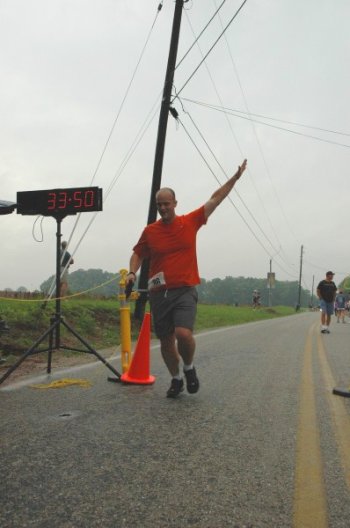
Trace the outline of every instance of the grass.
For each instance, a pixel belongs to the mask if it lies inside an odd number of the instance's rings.
[[[81,336],[96,348],[106,348],[119,344],[119,305],[115,299],[107,300],[80,299],[67,302],[62,302],[61,311],[65,321]],[[55,302],[50,302],[44,308],[42,302],[38,303],[14,302],[16,301],[1,301],[0,310],[11,331],[0,336],[0,352],[7,354],[22,353],[38,339],[51,326],[51,320],[55,312]],[[62,324],[60,328],[62,340],[67,346],[77,344],[76,339]],[[43,344],[48,343],[44,340]]]
[[[254,310],[249,306],[243,306],[239,307],[222,305],[199,305],[198,310],[195,330],[198,331],[210,328],[235,325],[290,315],[295,314],[295,310],[291,307],[281,306],[274,307],[272,308],[264,307]]]
[[[85,299],[72,299],[68,301],[62,302],[61,309],[65,320],[86,340],[97,350],[120,345],[119,302],[115,298],[100,300],[87,298]],[[1,300],[0,309],[1,316],[7,321],[10,331],[0,335],[0,355],[18,355],[27,350],[50,326],[50,318],[54,315],[55,305],[52,301],[44,308],[42,302],[32,302]],[[295,314],[295,310],[291,307],[280,306],[271,308],[262,307],[256,311],[248,306],[239,307],[220,305],[205,305],[199,304],[195,328],[196,332],[211,328],[228,326]],[[61,324],[61,334],[62,342],[68,346],[76,345],[76,339]],[[138,322],[132,322],[132,340],[137,339],[140,325]],[[132,303],[131,308],[131,313],[134,307]]]

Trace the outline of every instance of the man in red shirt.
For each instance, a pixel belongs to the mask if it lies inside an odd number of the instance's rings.
[[[177,216],[175,210],[177,203],[174,191],[169,188],[161,188],[156,195],[157,208],[161,219],[145,227],[138,242],[134,247],[130,262],[130,271],[127,278],[128,282],[135,282],[136,274],[144,259],[149,259],[150,265],[148,286],[150,303],[155,333],[160,340],[162,357],[172,377],[171,385],[166,396],[174,399],[183,391],[184,383],[178,367],[182,358],[188,393],[196,393],[199,388],[199,381],[193,363],[195,348],[193,329],[196,315],[197,297],[196,285],[200,283],[196,252],[196,235],[201,226],[206,224],[208,218],[216,208],[228,195],[246,168],[247,161],[245,159],[234,175],[212,195],[204,205],[187,215]]]

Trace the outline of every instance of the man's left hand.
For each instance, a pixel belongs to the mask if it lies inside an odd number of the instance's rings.
[[[237,176],[237,178],[238,180],[246,169],[247,163],[247,159],[244,159],[244,160],[241,166],[238,167]]]

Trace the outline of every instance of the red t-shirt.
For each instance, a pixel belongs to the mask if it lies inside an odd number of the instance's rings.
[[[136,254],[142,259],[146,258],[150,258],[149,285],[149,289],[157,287],[161,287],[169,289],[185,286],[193,286],[200,283],[200,279],[198,271],[196,248],[196,235],[201,226],[205,224],[206,220],[204,212],[204,205],[198,209],[186,215],[180,216],[175,216],[174,220],[169,224],[165,224],[161,219],[153,223],[146,226],[138,242],[133,249]]]

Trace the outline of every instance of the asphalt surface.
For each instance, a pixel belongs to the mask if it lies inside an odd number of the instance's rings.
[[[200,391],[194,395],[184,393],[175,401],[164,397],[170,381],[155,342],[151,348],[151,373],[157,377],[152,386],[134,386],[108,382],[109,370],[100,363],[77,370],[27,380],[25,385],[9,384],[0,388],[1,414],[1,445],[0,528],[92,528],[97,527],[168,528],[255,528],[320,527],[312,523],[312,510],[308,521],[295,525],[296,493],[296,448],[300,427],[300,388],[307,335],[319,318],[319,313],[306,313],[290,317],[206,332],[197,336],[196,366],[201,383]],[[312,389],[317,401],[317,433],[320,438],[326,495],[327,527],[348,528],[350,516],[347,446],[340,455],[328,398],[335,398],[324,380],[316,349],[318,327],[314,330],[313,375]],[[330,369],[338,386],[350,386],[350,358],[348,349],[350,324],[340,325],[333,323],[331,335],[321,337]],[[59,389],[36,390],[31,385],[69,377],[90,380],[91,388],[72,386]],[[350,399],[341,398],[347,421],[350,410]],[[120,359],[111,362],[120,370]]]

